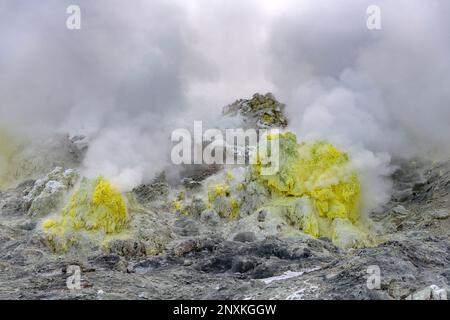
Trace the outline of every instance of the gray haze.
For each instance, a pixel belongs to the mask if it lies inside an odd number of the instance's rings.
[[[450,5],[448,1],[395,0],[373,1],[358,0],[332,1],[323,0],[261,1],[194,1],[44,0],[40,1],[0,0],[0,122],[33,134],[56,131],[87,134],[92,140],[85,162],[86,175],[106,174],[126,190],[146,180],[167,163],[171,130],[180,127],[191,128],[194,120],[214,121],[225,104],[257,92],[272,91],[279,100],[287,103],[291,129],[302,139],[326,138],[347,149],[353,156],[355,166],[364,172],[363,183],[370,185],[372,208],[385,200],[389,189],[384,178],[389,172],[390,157],[408,157],[416,155],[447,156],[450,146]],[[66,9],[69,4],[78,4],[82,11],[82,30],[72,32],[65,27]],[[370,31],[366,28],[366,8],[371,4],[380,5],[382,12],[382,30]]]

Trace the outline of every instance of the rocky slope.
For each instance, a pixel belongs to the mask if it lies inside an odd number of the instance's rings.
[[[70,140],[65,140],[70,166],[65,163],[42,174],[0,191],[0,299],[303,299],[445,299],[450,296],[450,201],[450,161],[435,163],[418,160],[396,160],[397,170],[392,174],[394,188],[391,201],[379,212],[370,217],[381,229],[377,245],[345,250],[336,246],[327,238],[315,238],[302,233],[287,235],[263,234],[253,225],[223,219],[202,207],[202,203],[193,201],[187,209],[188,215],[172,209],[173,199],[186,197],[181,191],[196,195],[204,178],[218,173],[214,169],[187,186],[183,178],[178,185],[169,185],[162,174],[152,182],[139,187],[127,196],[129,209],[132,213],[128,237],[113,239],[107,246],[80,243],[65,252],[54,252],[43,240],[42,220],[62,207],[75,184],[78,174],[76,161],[81,161],[82,150]],[[274,107],[277,122],[283,126],[287,123],[278,112],[283,109],[276,103],[267,101],[275,98],[269,95],[253,97],[262,100],[264,106],[251,116],[252,123],[262,124],[257,118],[262,115],[265,125],[272,123],[263,109]],[[72,264],[81,268],[81,289],[69,290],[66,284]],[[369,270],[380,270],[380,285],[371,286]],[[259,211],[255,216],[255,224],[262,225],[271,217]],[[233,105],[244,104],[246,113],[254,105],[246,101],[238,101]]]

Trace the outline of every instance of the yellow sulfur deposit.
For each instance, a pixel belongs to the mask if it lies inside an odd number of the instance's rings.
[[[224,184],[218,184],[214,186],[213,186],[208,189],[208,198],[210,203],[214,202],[214,201],[217,197],[224,196],[229,196],[230,192],[230,188],[228,185]]]
[[[239,203],[237,199],[231,196],[232,193],[230,185],[226,184],[216,184],[208,188],[208,202],[207,207],[216,211],[220,217],[225,218],[237,219],[239,216]],[[231,181],[232,177],[229,173],[226,177]]]
[[[66,250],[68,243],[73,241],[76,233],[80,231],[87,231],[93,233],[99,233],[105,236],[119,233],[125,228],[127,221],[127,208],[123,196],[109,181],[102,177],[92,180],[84,179],[81,183],[80,188],[73,193],[70,202],[61,212],[59,218],[46,220],[41,224],[46,233],[49,242],[58,242],[58,245],[53,243],[53,247],[61,247]]]
[[[181,201],[177,200],[173,200],[171,203],[171,208],[172,212],[174,212],[181,211],[183,207],[183,205]]]
[[[351,233],[361,236],[364,232],[360,222],[359,200],[360,196],[360,185],[357,173],[350,168],[348,155],[326,141],[321,141],[310,143],[297,143],[296,137],[293,133],[287,132],[268,137],[268,141],[277,139],[279,143],[279,171],[273,175],[261,175],[261,169],[265,159],[270,153],[259,152],[256,164],[252,166],[252,176],[269,190],[272,197],[272,206],[291,206],[291,210],[284,210],[285,216],[306,233],[316,237],[323,236],[329,237],[338,243],[345,234],[339,231],[343,228],[348,229],[355,228]],[[302,199],[302,206],[300,209],[295,199]],[[305,201],[309,202],[311,206],[305,206]]]

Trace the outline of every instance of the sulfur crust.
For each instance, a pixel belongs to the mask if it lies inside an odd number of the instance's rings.
[[[269,136],[268,140],[278,139],[279,145],[279,158],[280,162],[279,171],[273,175],[261,175],[262,167],[270,153],[259,152],[256,164],[252,166],[252,175],[271,192],[272,200],[270,206],[274,208],[281,208],[286,217],[306,233],[316,237],[325,236],[331,238],[334,242],[339,243],[347,240],[342,238],[349,234],[354,238],[365,238],[367,231],[361,222],[359,206],[360,192],[360,184],[357,173],[350,169],[348,155],[326,141],[298,143],[295,135],[289,132]],[[298,199],[305,200],[311,204],[298,209]]]
[[[100,177],[92,181],[85,179],[81,182],[79,189],[74,192],[68,205],[62,210],[57,218],[44,220],[42,226],[46,233],[46,237],[51,247],[58,248],[65,250],[75,241],[77,232],[81,231],[90,233],[94,236],[100,232],[106,239],[123,231],[127,223],[127,210],[125,201],[122,195],[105,177]]]
[[[239,211],[240,207],[239,202],[236,198],[232,196],[232,191],[230,185],[225,183],[226,184],[218,184],[208,187],[208,200],[207,207],[216,211],[221,218],[239,219]],[[232,173],[227,173],[225,176],[227,183],[230,183],[233,178]]]

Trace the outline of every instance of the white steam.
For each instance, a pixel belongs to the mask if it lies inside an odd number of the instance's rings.
[[[176,128],[191,128],[195,119],[209,123],[219,115],[223,106],[238,98],[249,97],[254,93],[271,91],[281,101],[286,103],[290,129],[296,132],[300,140],[323,138],[328,139],[350,152],[354,165],[361,173],[368,210],[373,210],[387,199],[390,185],[385,178],[389,173],[390,157],[447,156],[450,149],[450,92],[448,88],[450,81],[450,4],[447,0],[426,1],[416,0],[378,1],[352,0],[338,1],[315,0],[185,1],[139,0],[126,2],[117,0],[75,1],[48,0],[36,2],[20,0],[5,0],[0,3],[0,117],[30,130],[67,131],[73,134],[87,134],[91,141],[84,165],[88,175],[105,174],[126,190],[149,179],[170,161],[170,132]],[[65,28],[66,9],[69,4],[79,4],[82,14],[82,30],[70,31]],[[372,4],[381,6],[382,30],[371,31],[366,28],[366,8]]]

